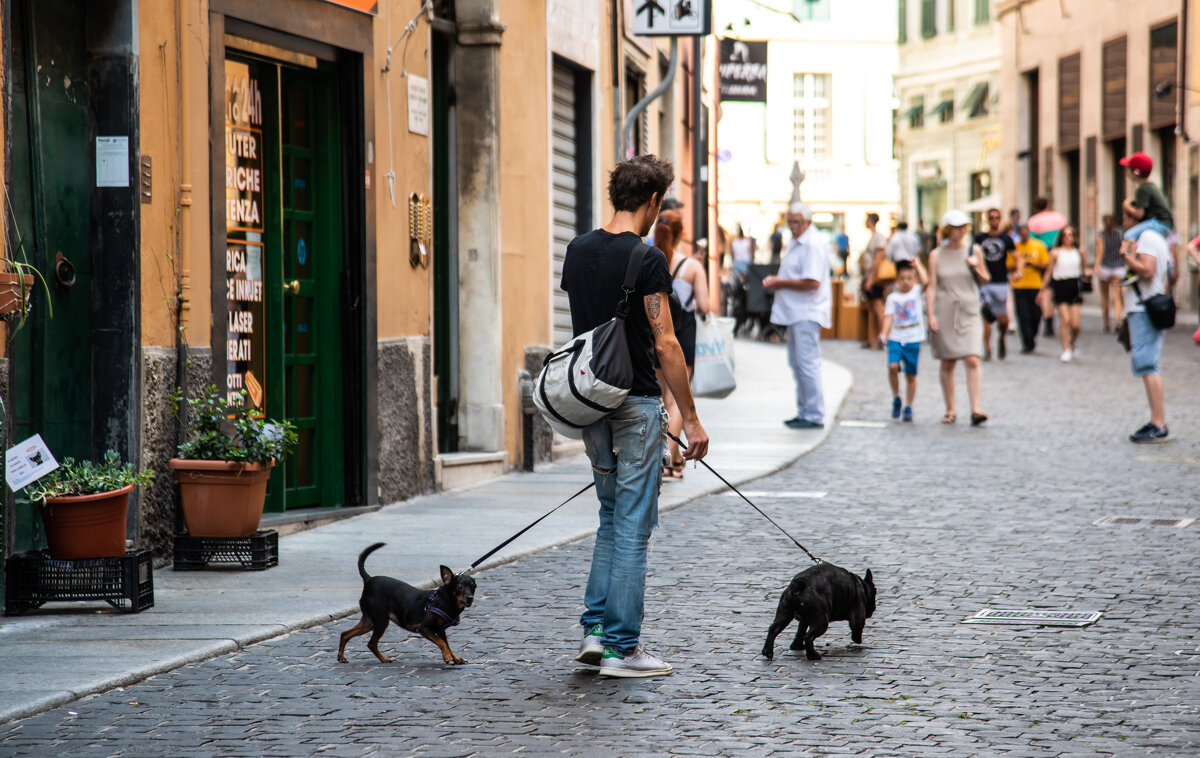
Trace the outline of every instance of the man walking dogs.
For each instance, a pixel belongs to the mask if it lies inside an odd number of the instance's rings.
[[[799,429],[821,428],[824,421],[824,404],[819,337],[821,327],[830,328],[832,299],[830,281],[829,252],[826,242],[812,225],[812,211],[804,202],[793,202],[790,207],[787,219],[793,238],[781,262],[778,276],[769,276],[763,279],[763,286],[776,292],[770,322],[787,327],[788,360],[793,372],[797,388],[797,415],[783,423],[790,428]]]
[[[652,247],[642,262],[631,303],[641,302],[643,307],[631,307],[626,323],[634,372],[633,385],[625,402],[610,415],[583,429],[583,441],[592,466],[600,507],[598,528],[581,619],[583,638],[576,661],[599,666],[601,676],[642,677],[671,674],[673,668],[640,645],[648,539],[657,521],[658,494],[661,485],[665,414],[652,360],[656,353],[664,377],[682,414],[687,447],[682,454],[686,460],[702,459],[708,451],[708,437],[698,418],[682,351],[674,333],[668,302],[673,283],[663,253]],[[573,239],[565,255],[561,286],[568,294],[574,334],[590,331],[613,317],[613,304],[621,301],[623,281],[633,249],[650,231],[674,174],[671,164],[645,154],[616,165],[610,174],[608,192],[615,213],[608,225]]]

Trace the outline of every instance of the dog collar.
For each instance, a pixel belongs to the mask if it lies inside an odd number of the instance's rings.
[[[431,592],[425,605],[425,611],[433,614],[441,618],[445,621],[447,626],[454,626],[459,624],[459,620],[452,617],[442,609],[436,605],[436,601],[441,594],[442,589],[448,585],[443,585]]]

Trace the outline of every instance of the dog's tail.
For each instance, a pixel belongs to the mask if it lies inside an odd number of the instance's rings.
[[[365,571],[365,560],[371,553],[385,545],[385,543],[379,542],[368,547],[361,552],[358,561],[358,571],[364,582],[372,577]]]

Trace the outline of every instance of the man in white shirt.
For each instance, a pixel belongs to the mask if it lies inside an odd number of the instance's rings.
[[[897,225],[896,230],[887,243],[886,252],[887,258],[896,263],[906,260],[911,260],[921,252],[922,245],[918,235],[908,230],[908,225],[906,221],[900,221]]]
[[[804,202],[794,202],[789,208],[787,219],[793,238],[781,261],[778,275],[764,278],[763,286],[775,292],[771,316],[771,323],[786,327],[789,361],[797,385],[797,415],[783,423],[790,428],[801,429],[822,428],[824,420],[824,407],[819,336],[821,328],[831,328],[832,295],[830,283],[829,250],[825,239],[812,225],[812,211]]]
[[[1159,364],[1165,331],[1156,327],[1145,312],[1144,301],[1167,291],[1169,250],[1165,238],[1155,230],[1143,231],[1136,243],[1136,250],[1130,254],[1123,250],[1121,254],[1129,273],[1133,276],[1130,286],[1131,292],[1125,296],[1125,308],[1130,340],[1132,372],[1143,379],[1150,411],[1150,421],[1131,435],[1129,439],[1136,443],[1151,443],[1167,441],[1168,433],[1164,408],[1164,387]],[[1136,220],[1126,212],[1125,225],[1128,229]]]

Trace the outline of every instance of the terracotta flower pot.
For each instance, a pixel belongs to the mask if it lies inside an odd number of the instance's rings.
[[[34,277],[30,274],[23,275],[13,272],[0,272],[0,315],[11,313],[22,308],[26,300],[30,297],[34,283]]]
[[[40,509],[51,557],[57,559],[120,557],[126,554],[126,518],[130,494],[136,485],[132,484],[118,490],[100,494],[46,498],[46,504]]]
[[[254,463],[181,459],[171,459],[168,466],[176,472],[188,534],[195,537],[240,537],[251,536],[257,531],[264,505],[267,485],[273,463]]]

